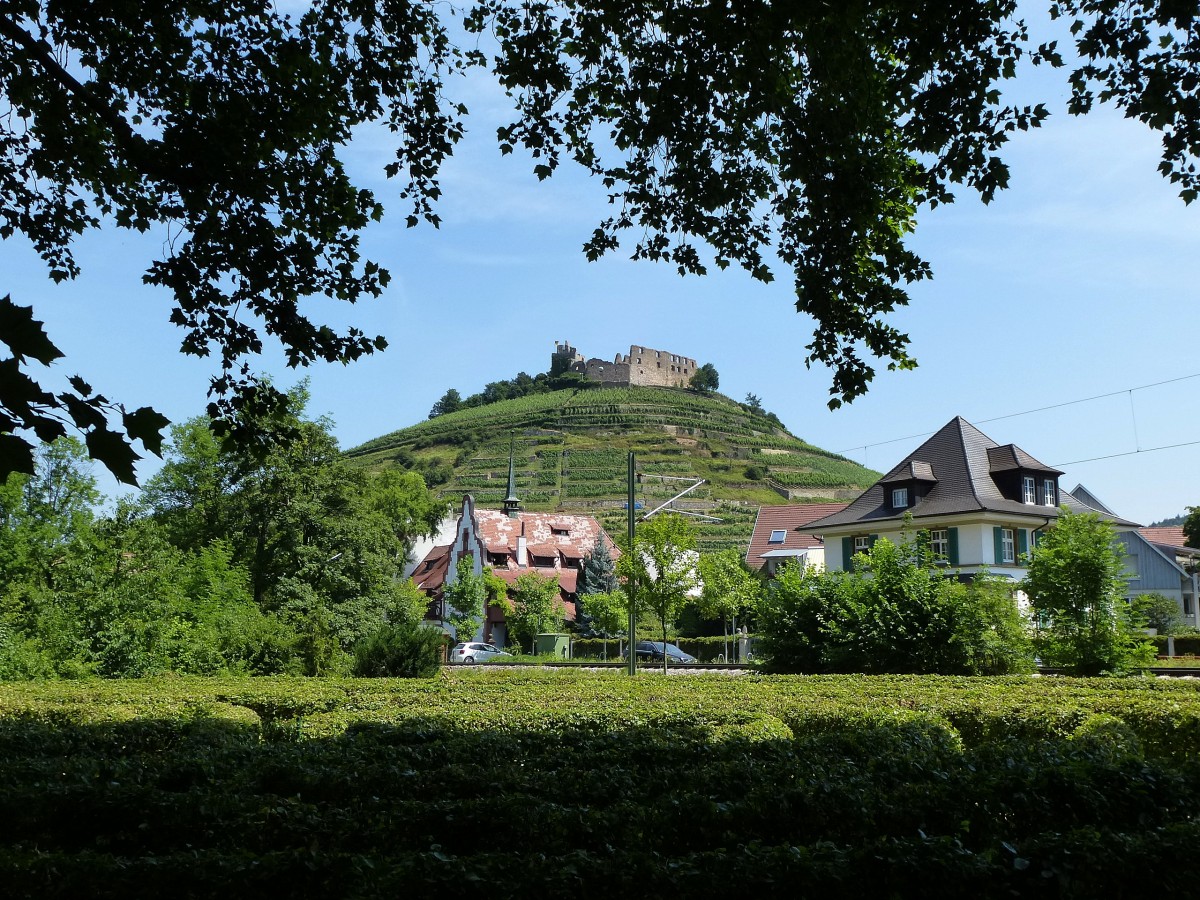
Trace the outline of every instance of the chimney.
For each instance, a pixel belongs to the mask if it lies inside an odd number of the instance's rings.
[[[524,568],[528,565],[527,561],[528,557],[527,552],[527,541],[525,533],[525,524],[523,520],[521,523],[521,531],[517,541],[517,563],[519,568]]]

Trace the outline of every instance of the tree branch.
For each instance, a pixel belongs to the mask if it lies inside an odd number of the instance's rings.
[[[75,78],[54,58],[51,45],[44,40],[38,40],[22,29],[10,17],[0,16],[0,36],[7,38],[23,50],[27,58],[36,64],[67,93],[77,99],[108,128],[125,161],[147,176],[172,183],[178,182],[152,155],[145,139],[135,133],[130,125],[118,111],[95,96],[92,89]]]

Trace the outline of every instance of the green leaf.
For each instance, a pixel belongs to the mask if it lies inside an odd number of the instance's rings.
[[[163,429],[170,423],[166,417],[149,407],[141,407],[133,412],[123,414],[123,424],[130,438],[140,440],[145,448],[157,456],[162,456]]]
[[[43,322],[33,319],[32,307],[18,306],[12,302],[9,295],[5,295],[0,301],[0,338],[10,349],[18,361],[24,361],[27,356],[47,365],[64,355],[49,339],[43,329]]]
[[[139,458],[123,435],[103,427],[94,429],[86,434],[85,439],[89,454],[94,459],[102,463],[123,484],[138,485],[134,465]]]
[[[86,382],[78,375],[73,375],[68,380],[72,387],[81,395],[86,397],[92,393],[92,386]]]
[[[8,475],[15,472],[30,474],[34,473],[34,462],[30,443],[14,435],[8,434],[0,434],[0,481],[7,479]]]

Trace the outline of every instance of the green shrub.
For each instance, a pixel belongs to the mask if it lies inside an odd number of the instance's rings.
[[[357,643],[354,648],[353,673],[361,677],[431,677],[437,673],[441,664],[443,637],[440,631],[409,622],[402,622],[395,624],[386,624]]]

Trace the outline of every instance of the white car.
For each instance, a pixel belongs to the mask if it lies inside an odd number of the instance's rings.
[[[484,663],[499,657],[511,657],[511,655],[490,643],[474,642],[457,643],[450,652],[449,659],[450,664],[468,664]]]

